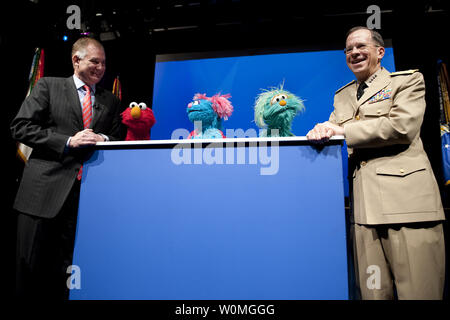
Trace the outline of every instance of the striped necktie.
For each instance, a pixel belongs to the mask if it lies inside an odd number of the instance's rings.
[[[84,99],[83,97],[82,109],[83,125],[84,129],[89,128],[90,125],[92,121],[92,108],[91,91],[89,86],[85,85],[83,86],[85,89],[86,93]],[[79,171],[77,175],[77,179],[81,181],[82,174],[82,170],[83,166],[81,166]]]
[[[89,128],[90,125],[92,121],[92,108],[91,91],[89,86],[85,85],[84,86],[86,92],[85,96],[83,100],[82,115],[83,113],[83,123],[84,129]]]

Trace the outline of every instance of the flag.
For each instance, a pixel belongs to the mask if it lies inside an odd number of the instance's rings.
[[[442,153],[443,167],[444,181],[446,186],[450,185],[450,131],[449,127],[450,113],[450,103],[449,96],[450,86],[447,70],[446,64],[441,61],[438,61],[439,70],[438,79],[439,98],[441,119],[440,118],[441,140]]]
[[[117,76],[114,81],[112,92],[119,100],[122,100],[122,91],[121,84],[119,78],[119,76]]]
[[[450,185],[450,136],[449,125],[445,126],[441,125],[441,141],[442,151],[443,169],[445,185],[447,186]]]
[[[31,68],[29,75],[29,87],[26,96],[28,97],[36,83],[43,76],[44,70],[44,50],[42,49],[36,48],[32,63]],[[22,143],[18,143],[17,154],[25,163],[28,159],[33,149]]]

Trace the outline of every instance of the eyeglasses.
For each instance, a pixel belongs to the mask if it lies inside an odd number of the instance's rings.
[[[357,45],[352,47],[348,47],[344,49],[344,53],[347,55],[350,55],[353,51],[354,48],[361,52],[367,52],[369,49],[369,47],[381,47],[378,45],[363,44],[359,44]]]

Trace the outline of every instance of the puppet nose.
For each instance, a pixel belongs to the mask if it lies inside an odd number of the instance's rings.
[[[141,110],[139,106],[136,106],[132,108],[130,113],[133,118],[135,119],[139,119],[141,115]]]
[[[279,102],[280,106],[284,106],[288,103],[284,100],[282,100]]]

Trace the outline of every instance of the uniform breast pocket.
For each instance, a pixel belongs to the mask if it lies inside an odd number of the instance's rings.
[[[383,214],[394,214],[427,212],[436,211],[437,207],[435,193],[433,186],[432,174],[425,164],[421,163],[414,163],[406,165],[389,165],[377,168],[376,172],[382,204],[382,208]]]
[[[336,115],[336,120],[337,124],[341,126],[345,123],[348,122],[353,119],[353,113],[351,112],[343,112],[345,113],[340,113]]]
[[[385,116],[385,118],[389,114],[391,107],[392,103],[391,99],[387,99],[385,100],[373,103],[369,103],[360,108],[360,113],[366,118],[371,118]]]

